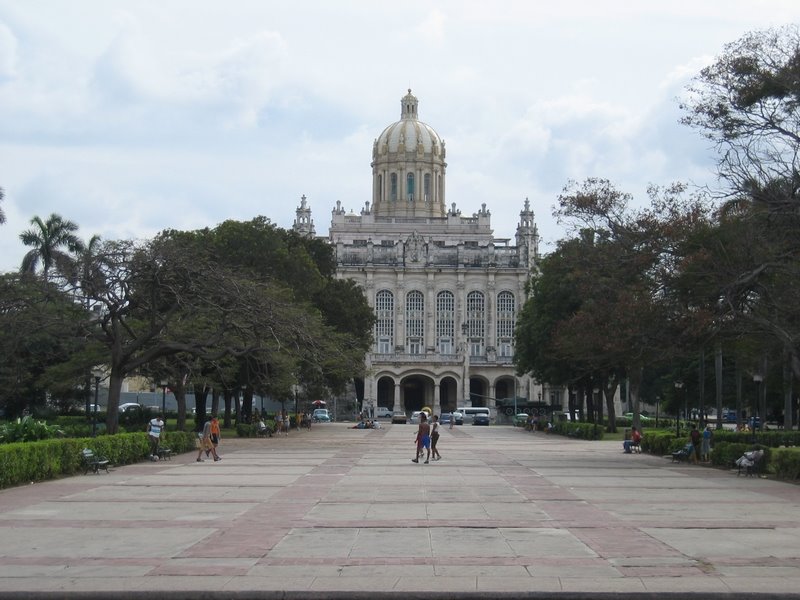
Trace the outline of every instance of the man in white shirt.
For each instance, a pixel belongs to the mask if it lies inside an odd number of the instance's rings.
[[[160,414],[149,421],[147,428],[151,449],[150,459],[154,461],[158,460],[158,450],[161,433],[164,427],[164,423]]]

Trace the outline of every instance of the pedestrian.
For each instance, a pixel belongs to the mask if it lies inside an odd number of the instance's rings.
[[[219,422],[217,416],[213,414],[211,421],[211,440],[213,445],[215,449],[217,448],[221,438],[221,431]]]
[[[420,421],[416,438],[416,451],[415,458],[411,462],[418,463],[419,459],[423,452],[423,449],[427,450],[426,460],[424,461],[425,465],[429,463],[431,442],[430,435],[430,425],[427,421],[427,415],[425,412],[421,412],[419,417]]]
[[[711,442],[713,435],[710,425],[707,425],[702,434],[701,460],[705,462],[709,462],[710,458]]]
[[[204,451],[213,455],[215,462],[221,460],[217,453],[212,441],[211,434],[211,420],[205,422],[201,435],[200,433],[200,446],[196,462],[203,462],[202,455]]]
[[[438,429],[439,429],[439,415],[434,415],[432,419],[431,444],[431,451],[434,461],[437,461],[441,459],[441,456],[437,448],[437,443],[440,436]]]
[[[162,419],[162,415],[160,413],[150,420],[147,426],[148,437],[150,444],[150,458],[153,462],[158,460],[158,452],[161,434],[164,427],[164,423]]]
[[[283,429],[286,436],[288,437],[290,425],[290,418],[288,412],[289,411],[284,411],[283,416]]]
[[[450,413],[450,418],[449,429],[453,429],[455,422],[455,413],[453,412]]]
[[[641,435],[637,428],[633,426],[630,438],[623,441],[624,453],[632,453],[634,447],[638,447],[641,441]]]
[[[700,459],[701,447],[701,443],[702,437],[698,429],[696,424],[693,424],[690,433],[690,439],[692,446],[692,462],[697,463]]]

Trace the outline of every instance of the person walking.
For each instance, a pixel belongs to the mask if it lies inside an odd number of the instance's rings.
[[[450,418],[449,429],[453,429],[455,422],[455,413],[453,412],[450,413]]]
[[[161,434],[164,428],[164,422],[161,414],[157,414],[154,418],[150,420],[147,426],[148,437],[150,444],[150,458],[153,462],[158,460],[158,452]]]
[[[211,420],[205,422],[202,432],[200,435],[200,447],[198,451],[197,462],[203,462],[202,453],[206,451],[213,455],[215,462],[222,460],[217,454],[216,449],[211,440]]]
[[[221,438],[221,430],[219,422],[217,416],[213,414],[211,421],[211,441],[215,449],[217,449]]]
[[[425,412],[421,412],[419,417],[420,421],[416,438],[416,450],[415,459],[411,459],[413,463],[419,463],[419,459],[423,452],[423,449],[427,450],[426,460],[424,461],[425,465],[429,463],[430,455],[431,452],[430,425],[427,421],[427,415]]]
[[[437,448],[437,443],[440,436],[438,429],[439,429],[439,415],[434,415],[432,419],[431,442],[431,453],[434,461],[437,461],[441,459],[441,456]]]
[[[693,424],[690,433],[690,440],[692,444],[692,462],[696,464],[700,461],[701,447],[701,442],[702,438],[701,434],[697,428],[697,424]]]

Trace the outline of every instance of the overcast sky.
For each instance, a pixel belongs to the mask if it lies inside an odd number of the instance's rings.
[[[358,1],[54,0],[0,0],[0,177],[7,223],[0,227],[0,271],[17,269],[25,250],[18,238],[35,214],[45,219],[53,211],[79,224],[81,238],[148,238],[165,228],[190,230],[265,215],[281,227],[290,228],[301,195],[307,195],[318,234],[326,234],[336,200],[357,213],[370,198],[372,141],[400,116],[400,99],[410,87],[419,100],[419,117],[447,142],[447,200],[468,216],[487,204],[496,237],[512,237],[525,197],[530,199],[547,253],[563,233],[551,216],[553,203],[568,180],[603,176],[643,201],[648,183],[713,182],[714,153],[699,135],[679,124],[677,98],[690,78],[745,32],[800,21],[798,0],[524,1]]]

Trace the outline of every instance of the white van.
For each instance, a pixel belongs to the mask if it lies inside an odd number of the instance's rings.
[[[463,421],[465,424],[474,422],[473,421],[474,416],[479,414],[484,415],[488,418],[491,418],[490,411],[488,407],[459,407],[454,411],[460,413],[463,417]]]

